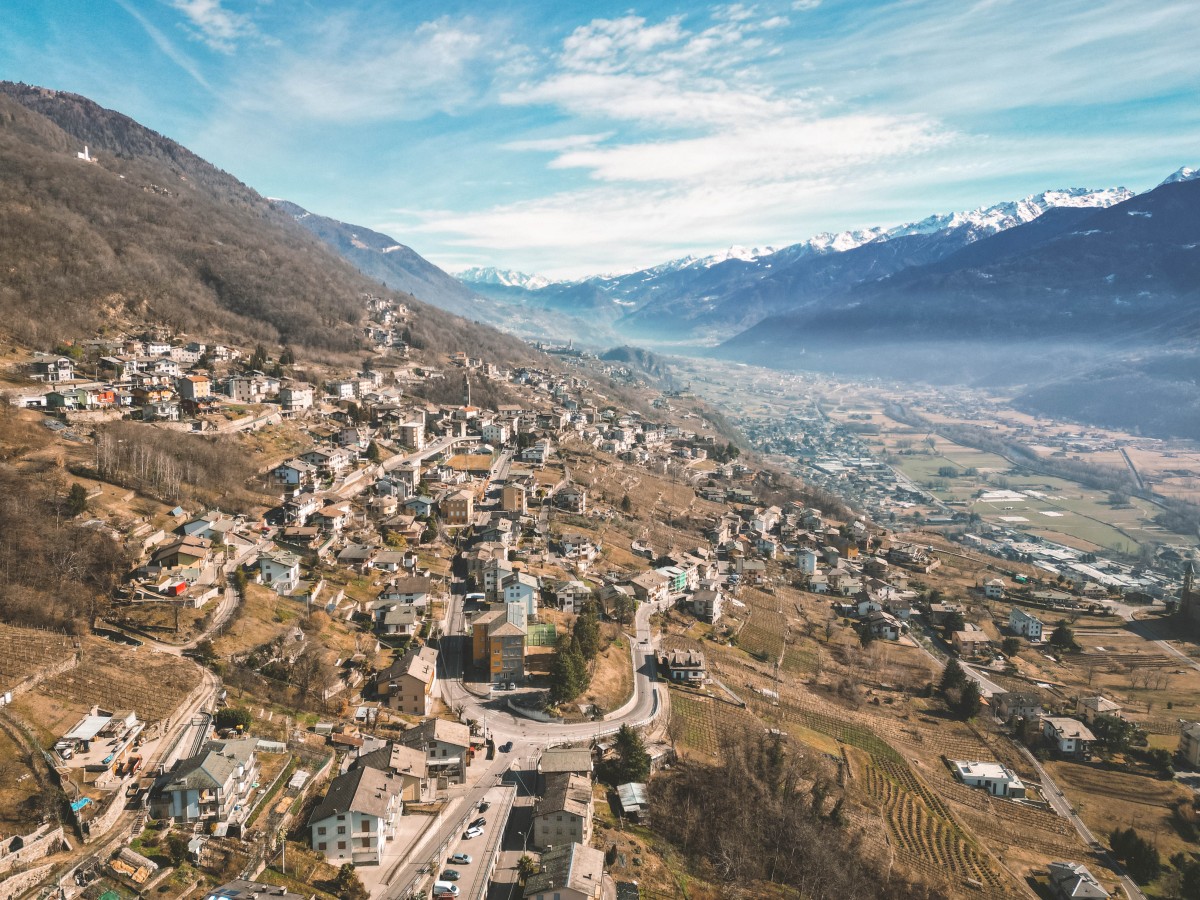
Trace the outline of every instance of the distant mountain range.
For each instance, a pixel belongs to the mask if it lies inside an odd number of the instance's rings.
[[[611,323],[614,330],[628,338],[652,341],[686,338],[698,340],[727,338],[771,316],[786,313],[801,304],[917,266],[935,262],[978,240],[1033,221],[1050,210],[1103,208],[1133,197],[1132,191],[1117,188],[1098,190],[1074,189],[1052,191],[968,212],[937,215],[912,223],[816,236],[781,249],[736,247],[707,257],[688,256],[627,274],[598,276],[577,281],[541,284],[541,278],[511,271],[475,270],[461,274],[478,290],[499,301],[576,312],[585,309]]]

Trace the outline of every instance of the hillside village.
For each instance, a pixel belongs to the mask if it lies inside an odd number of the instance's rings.
[[[318,888],[333,896],[483,896],[490,883],[522,885],[526,897],[596,897],[673,882],[649,831],[624,830],[655,810],[655,779],[680,760],[717,760],[730,735],[750,729],[821,750],[867,858],[899,861],[896,875],[950,895],[1013,896],[1026,874],[1060,896],[1103,896],[1128,879],[1065,799],[1060,782],[1088,797],[1087,771],[1113,766],[1130,785],[1159,784],[1176,748],[1178,765],[1200,765],[1200,726],[1154,705],[1200,718],[1189,696],[1200,670],[1164,640],[1138,661],[1158,678],[1125,677],[1138,653],[1116,629],[1135,616],[1121,593],[1134,586],[1161,602],[1177,585],[1161,575],[1119,586],[1096,560],[1083,569],[1038,569],[1045,543],[1006,554],[994,535],[953,542],[872,522],[831,498],[845,471],[871,474],[864,449],[819,426],[806,430],[828,493],[815,493],[744,456],[682,391],[662,392],[631,369],[557,347],[541,365],[508,366],[461,351],[433,359],[410,342],[420,323],[397,301],[368,298],[374,354],[358,368],[296,363],[290,351],[213,345],[162,334],[97,340],[13,360],[6,397],[68,450],[81,516],[121,545],[128,561],[118,590],[89,625],[127,656],[202,664],[155,705],[132,693],[117,704],[33,674],[13,686],[4,715],[42,740],[71,811],[64,827],[31,819],[28,846],[7,868],[58,877],[69,893],[101,886],[186,897],[189,877],[233,898]],[[246,483],[219,495],[182,489],[195,479],[169,448],[176,441],[216,436],[252,462]],[[86,658],[82,646],[56,650],[68,674]],[[1024,848],[996,821],[1024,824]],[[39,634],[5,627],[14,647]],[[82,855],[73,845],[103,838],[102,850]],[[51,701],[62,727],[40,724]],[[1175,602],[1193,607],[1189,580]],[[1125,648],[1117,659],[1095,640]]]

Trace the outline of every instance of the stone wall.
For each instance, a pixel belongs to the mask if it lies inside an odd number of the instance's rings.
[[[0,847],[0,874],[7,873],[13,869],[52,854],[61,846],[64,836],[62,825],[52,827],[46,824],[21,839],[23,846],[18,850],[6,850],[15,838],[11,838]]]
[[[0,881],[0,900],[12,900],[34,887],[49,875],[54,866],[47,864],[20,873]]]

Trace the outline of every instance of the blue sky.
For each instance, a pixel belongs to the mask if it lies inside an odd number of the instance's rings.
[[[272,0],[17,0],[0,17],[0,77],[82,93],[175,139],[264,193],[393,235],[446,269],[492,265],[565,276],[624,270],[734,245],[786,245],[820,232],[904,222],[1062,186],[1149,188],[1179,166],[1200,163],[1200,19],[1191,3],[1166,0],[898,0],[892,3],[807,0],[711,5],[669,3],[539,2],[444,3]]]

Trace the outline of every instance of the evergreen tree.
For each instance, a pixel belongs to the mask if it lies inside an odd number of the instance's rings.
[[[623,724],[617,734],[615,744],[616,759],[613,771],[614,783],[643,782],[650,776],[650,758],[641,735],[634,728]]]
[[[969,679],[960,689],[958,698],[953,705],[954,710],[963,720],[969,720],[978,714],[982,697],[980,687],[974,679]]]
[[[598,617],[595,603],[589,601],[584,606],[574,623],[572,632],[576,646],[584,659],[589,661],[595,658],[600,649],[600,634]]]
[[[366,452],[366,456],[369,461],[373,463],[379,463],[382,457],[381,451],[377,443],[373,439],[369,444]]]
[[[945,668],[941,679],[939,683],[939,691],[944,694],[948,691],[952,689],[961,687],[968,680],[965,672],[957,659],[951,658]]]
[[[551,699],[556,703],[569,702],[579,696],[587,687],[589,681],[586,662],[573,635],[567,634],[562,637],[550,667]]]
[[[77,516],[83,513],[87,509],[88,495],[87,491],[80,483],[73,483],[67,496],[66,509],[67,513],[71,516]]]

